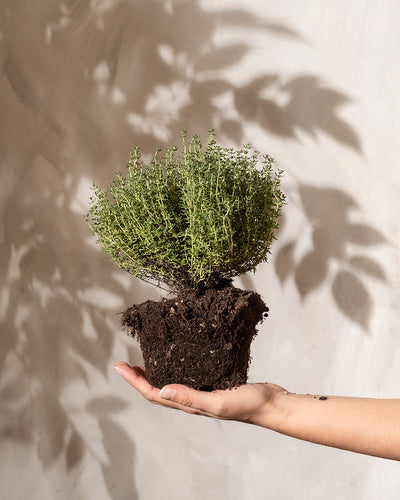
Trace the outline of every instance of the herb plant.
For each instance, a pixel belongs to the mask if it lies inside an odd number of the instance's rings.
[[[284,202],[284,196],[279,187],[282,172],[272,173],[273,159],[268,155],[262,156],[262,163],[258,166],[258,154],[248,144],[239,150],[225,148],[216,144],[214,131],[210,131],[209,139],[204,150],[198,135],[186,142],[186,132],[182,133],[182,150],[172,146],[163,157],[158,149],[151,162],[147,165],[142,158],[138,147],[131,153],[125,176],[119,173],[106,191],[95,184],[90,208],[86,216],[87,221],[109,258],[121,268],[146,281],[164,282],[175,292],[223,286],[234,277],[255,269],[259,263],[266,262],[279,215]]]

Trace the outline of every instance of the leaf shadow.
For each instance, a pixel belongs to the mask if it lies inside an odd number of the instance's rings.
[[[102,432],[104,447],[107,453],[108,459],[107,463],[102,463],[101,465],[103,476],[109,495],[112,500],[123,500],[127,499],[134,500],[138,500],[139,496],[134,481],[134,475],[133,471],[135,459],[135,448],[129,433],[120,425],[107,416],[103,416],[99,418],[99,425]]]
[[[339,189],[319,187],[301,183],[298,189],[303,212],[310,226],[311,248],[300,253],[296,251],[299,243],[293,239],[284,243],[278,251],[275,260],[275,270],[282,285],[292,276],[300,297],[304,299],[315,292],[326,282],[330,282],[332,296],[337,306],[344,315],[367,331],[373,306],[372,300],[365,282],[369,277],[384,283],[388,281],[385,272],[377,261],[364,254],[370,248],[385,244],[386,239],[380,231],[366,224],[352,222],[360,208],[354,198]]]
[[[295,139],[299,138],[298,133],[302,132],[316,139],[319,133],[324,133],[356,151],[361,153],[361,145],[359,137],[353,128],[339,116],[340,108],[350,102],[350,98],[343,93],[328,87],[315,75],[301,75],[286,79],[281,78],[278,74],[267,74],[257,78],[234,91],[234,98],[236,107],[240,115],[247,120],[258,124],[265,130],[279,136]],[[262,95],[266,93],[268,97]]]
[[[129,432],[120,426],[112,417],[127,408],[128,404],[122,399],[114,395],[109,394],[100,397],[96,397],[89,400],[86,405],[88,412],[95,416],[98,422],[102,437],[103,444],[107,455],[107,461],[101,463],[103,476],[108,493],[113,500],[128,499],[135,500],[139,498],[138,493],[133,478],[134,474],[135,452],[135,446],[131,439]]]

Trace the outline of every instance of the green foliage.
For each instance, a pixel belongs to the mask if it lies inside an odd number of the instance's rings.
[[[187,288],[197,289],[202,287],[219,286],[234,277],[255,269],[260,262],[266,262],[279,214],[284,203],[284,194],[279,190],[281,171],[276,174],[272,172],[273,159],[267,155],[263,156],[262,164],[257,168],[258,157],[249,144],[238,150],[220,147],[214,139],[214,134],[212,130],[205,151],[198,136],[194,136],[190,143],[185,142],[186,133],[182,133],[183,147],[179,152],[176,147],[170,148],[164,157],[158,149],[149,165],[143,162],[138,147],[131,153],[126,175],[117,174],[117,178],[106,191],[94,184],[95,196],[91,197],[91,207],[86,218],[93,232],[111,260],[133,275],[145,280],[164,282],[171,288],[177,291]]]

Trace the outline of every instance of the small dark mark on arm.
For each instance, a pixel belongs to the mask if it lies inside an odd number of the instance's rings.
[[[322,400],[326,400],[329,398],[326,396],[322,396],[318,397],[317,395],[312,395],[308,393],[307,396],[310,396],[315,399],[319,398],[317,399]],[[293,392],[292,394],[294,394]]]

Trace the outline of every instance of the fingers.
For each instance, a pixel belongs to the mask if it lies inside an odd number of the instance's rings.
[[[218,396],[219,391],[209,393],[195,390],[183,385],[177,384],[173,384],[163,387],[161,390],[152,386],[146,379],[144,370],[140,367],[132,367],[124,362],[120,362],[115,365],[115,368],[125,379],[129,383],[145,397],[150,402],[171,408],[179,409],[189,413],[207,416],[211,416],[215,418],[223,418]]]
[[[122,375],[125,380],[129,383],[137,390],[147,399],[152,402],[155,402],[158,396],[159,390],[155,388],[146,380],[144,370],[139,367],[132,367],[124,362],[119,362],[114,366],[117,371]]]
[[[159,394],[159,397],[168,401],[172,401],[181,407],[194,410],[203,414],[219,418],[223,418],[220,391],[208,392],[196,390],[180,384],[171,384],[162,388]]]

